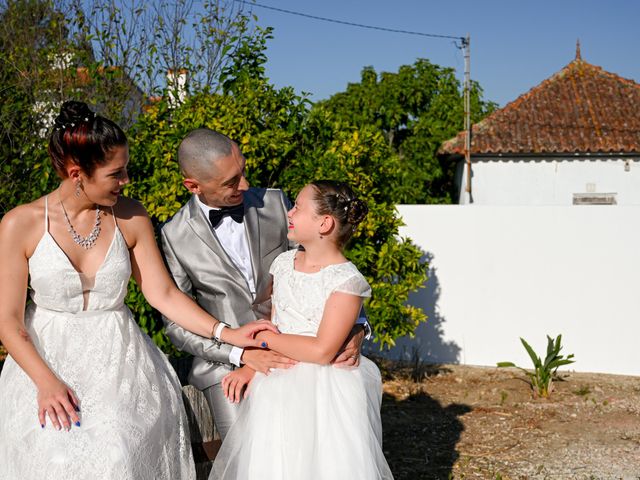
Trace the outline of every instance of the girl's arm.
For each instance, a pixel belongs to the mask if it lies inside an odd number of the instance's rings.
[[[44,212],[40,213],[36,207],[24,205],[7,213],[0,224],[0,256],[2,263],[0,270],[0,340],[11,356],[32,380],[38,391],[38,416],[43,429],[46,421],[45,412],[56,429],[63,427],[68,430],[70,426],[70,421],[80,426],[76,410],[79,404],[72,390],[58,379],[41,357],[31,341],[24,323],[24,315],[28,278],[28,257],[34,252],[28,252],[28,245],[36,245],[42,230],[34,228],[35,222],[41,219]]]
[[[264,339],[268,343],[270,348],[295,360],[311,363],[328,364],[333,360],[347,338],[358,316],[362,303],[362,297],[353,294],[334,292],[329,297],[325,305],[323,316],[316,337],[290,334],[275,334],[269,331],[260,332],[256,338]]]
[[[138,202],[122,198],[124,205],[118,217],[126,220],[120,220],[131,254],[133,275],[147,301],[172,321],[190,331],[204,337],[211,338],[220,321],[210,315],[176,287],[165,266],[156,242],[151,222],[146,211]],[[252,322],[237,329],[223,328],[221,336],[222,341],[241,347],[264,347],[263,341],[254,338],[255,333],[267,329],[278,331],[269,321]]]

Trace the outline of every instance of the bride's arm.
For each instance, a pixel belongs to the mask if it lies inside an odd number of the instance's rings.
[[[322,364],[329,364],[335,357],[347,338],[358,316],[362,303],[362,297],[351,294],[339,292],[334,292],[329,297],[325,305],[323,316],[316,337],[290,334],[274,334],[268,331],[260,332],[257,337],[268,342],[270,348],[292,359],[304,362]]]
[[[69,417],[73,423],[79,426],[79,418],[75,410],[79,403],[72,390],[59,380],[44,361],[31,341],[24,323],[24,313],[28,280],[28,258],[38,241],[38,236],[44,230],[35,228],[36,222],[40,222],[43,214],[33,215],[34,208],[30,205],[25,205],[8,212],[0,223],[0,257],[2,264],[0,271],[0,340],[11,356],[32,380],[38,391],[38,417],[44,429],[46,412],[57,430],[62,426],[68,430],[70,426]]]
[[[137,202],[129,199],[121,198],[119,202],[118,222],[129,246],[131,258],[133,276],[147,301],[155,308],[172,321],[186,329],[201,336],[211,338],[220,322],[200,307],[188,296],[178,289],[166,269],[155,239],[152,224],[144,207]],[[255,333],[266,329],[277,330],[269,321],[253,322],[236,329],[224,328],[221,335],[221,341],[242,347],[263,347],[263,342],[253,338]]]

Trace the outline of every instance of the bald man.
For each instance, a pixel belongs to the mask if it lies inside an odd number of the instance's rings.
[[[245,176],[245,159],[235,142],[218,132],[203,128],[190,132],[179,146],[178,161],[184,178],[182,183],[194,196],[159,230],[162,247],[168,267],[180,289],[194,298],[199,305],[223,322],[235,327],[257,319],[269,317],[271,308],[271,281],[269,270],[272,261],[281,253],[289,249],[287,211],[291,206],[281,190],[250,188]],[[224,397],[221,385],[222,378],[235,367],[246,364],[257,371],[268,373],[271,368],[288,368],[293,361],[273,351],[258,349],[243,349],[215,342],[187,331],[163,317],[168,337],[176,347],[195,356],[188,381],[203,392],[211,409],[216,427],[222,439],[236,418],[239,404],[230,402]],[[348,343],[335,360],[337,366],[349,366],[359,363],[359,351],[364,335],[362,327],[355,327]]]

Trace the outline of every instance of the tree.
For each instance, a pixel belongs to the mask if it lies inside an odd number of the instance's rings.
[[[316,104],[314,108],[330,112],[337,118],[359,128],[371,125],[383,135],[392,151],[398,155],[401,161],[401,175],[399,181],[391,186],[390,199],[396,203],[451,203],[453,189],[454,166],[441,164],[436,153],[442,141],[452,137],[463,128],[463,106],[461,89],[453,69],[441,67],[419,58],[413,65],[400,67],[397,73],[376,73],[372,67],[363,68],[360,83],[349,84],[346,91],[333,95],[330,99]],[[472,122],[478,121],[494,109],[495,104],[481,100],[482,91],[477,83],[473,83],[471,95],[472,105]]]
[[[55,184],[55,175],[49,164],[44,144],[41,140],[48,132],[47,122],[53,120],[51,103],[70,94],[70,84],[62,66],[64,59],[58,54],[74,47],[68,39],[68,30],[65,16],[49,2],[38,0],[10,0],[0,3],[0,214],[18,204],[30,201]]]
[[[143,115],[130,133],[131,159],[130,174],[133,180],[125,193],[142,200],[156,224],[164,221],[187,201],[189,194],[182,186],[176,158],[179,143],[190,130],[205,126],[226,134],[237,141],[247,160],[247,174],[250,184],[283,188],[292,199],[304,185],[313,179],[328,178],[348,181],[368,204],[371,212],[359,230],[346,254],[360,269],[372,285],[373,296],[367,307],[374,333],[381,346],[391,345],[398,336],[412,333],[425,316],[421,310],[406,304],[409,292],[421,287],[426,279],[426,264],[421,260],[422,252],[408,240],[397,237],[400,220],[388,193],[390,186],[402,180],[398,175],[400,160],[381,133],[370,126],[357,128],[322,110],[310,110],[308,99],[296,95],[291,88],[275,89],[264,77],[264,47],[271,30],[266,29],[244,43],[231,64],[224,71],[223,92],[204,91],[186,99],[184,104],[176,108],[163,101]],[[161,320],[133,290],[128,300],[141,324],[163,348],[170,348],[161,331]]]
[[[46,154],[46,140],[60,105],[69,98],[85,100],[98,112],[114,120],[126,129],[132,125],[144,107],[157,95],[178,97],[184,92],[218,88],[217,80],[239,46],[253,35],[249,27],[251,18],[238,3],[231,0],[196,3],[190,0],[157,0],[153,2],[135,0],[131,2],[68,0],[0,0],[0,214],[21,203],[28,202],[54,187],[57,181]],[[186,85],[167,82],[167,72],[184,70],[192,73]]]

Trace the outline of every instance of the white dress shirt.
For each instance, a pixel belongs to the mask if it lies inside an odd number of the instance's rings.
[[[223,248],[234,264],[242,274],[253,297],[255,297],[255,285],[253,267],[251,261],[250,252],[244,222],[238,223],[229,216],[225,216],[219,224],[214,229],[215,233]],[[229,362],[237,366],[241,366],[241,357],[244,350],[234,346],[229,355]],[[219,210],[205,204],[196,196],[199,205],[208,221],[210,210]]]

